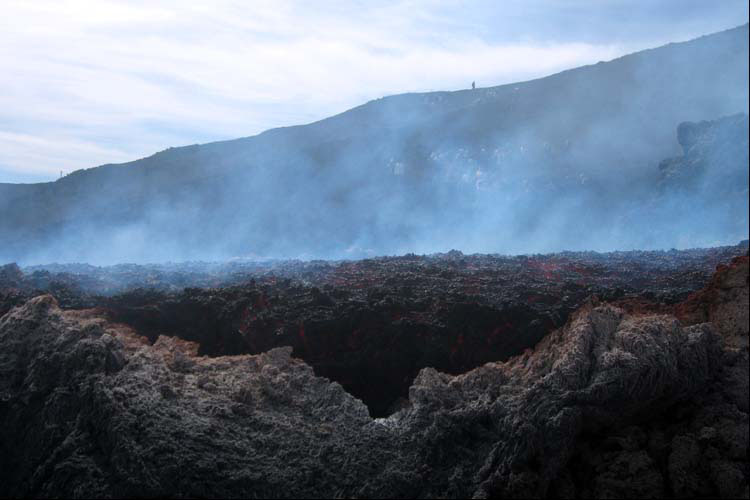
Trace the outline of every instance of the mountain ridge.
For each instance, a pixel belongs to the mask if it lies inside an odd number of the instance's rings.
[[[458,238],[466,241],[467,250],[503,251],[498,242],[518,239],[516,234],[542,224],[530,198],[519,201],[530,190],[563,210],[609,199],[621,204],[627,191],[635,193],[658,181],[657,162],[680,153],[674,130],[682,121],[710,119],[747,111],[748,24],[686,42],[675,43],[529,81],[486,88],[448,92],[400,94],[378,99],[310,124],[271,129],[254,136],[168,149],[135,161],[80,170],[49,184],[0,185],[0,211],[8,215],[0,225],[0,239],[11,241],[4,258],[16,261],[45,249],[78,260],[92,259],[83,244],[110,245],[133,238],[114,234],[135,231],[142,247],[151,239],[175,252],[177,258],[219,258],[250,252],[282,256],[297,255],[336,256],[349,247],[384,253],[440,249]],[[116,258],[135,260],[168,258],[143,249]],[[485,243],[482,238],[501,224],[509,227],[507,235]],[[457,235],[453,228],[474,220],[472,233]],[[552,243],[528,251],[559,249]],[[221,228],[234,228],[229,239]]]
[[[463,94],[473,94],[479,92],[496,90],[501,88],[528,84],[554,78],[572,72],[593,68],[602,64],[612,63],[635,57],[641,54],[646,54],[656,50],[688,44],[710,38],[730,35],[736,31],[747,30],[750,23],[745,24],[714,33],[703,35],[693,39],[679,42],[671,42],[661,46],[645,49],[620,56],[610,60],[579,66],[536,78],[475,89],[443,90],[424,92],[409,92],[389,95],[373,99],[343,111],[311,122],[271,128],[250,136],[245,136],[229,139],[169,147],[144,157],[120,163],[106,163],[92,167],[77,169],[64,177],[102,167],[127,166],[140,162],[174,150],[216,146],[255,139],[289,130],[313,126],[328,122],[371,105],[385,101],[406,98],[429,96],[453,96]],[[52,181],[35,183],[4,183],[0,182],[0,186],[11,185],[34,185],[55,183],[61,180],[57,179]],[[705,117],[708,119],[719,118],[715,117]]]

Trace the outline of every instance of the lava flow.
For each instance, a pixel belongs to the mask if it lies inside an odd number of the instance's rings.
[[[202,355],[257,354],[277,347],[292,346],[292,355],[310,364],[317,374],[340,383],[347,391],[366,403],[372,416],[388,416],[407,399],[409,386],[422,368],[429,367],[451,374],[459,374],[491,361],[503,361],[532,347],[551,331],[564,325],[573,311],[592,298],[619,302],[626,307],[643,301],[666,310],[706,285],[717,264],[747,253],[747,241],[737,246],[700,250],[660,252],[576,253],[510,257],[464,254],[454,251],[427,257],[409,256],[346,262],[291,262],[238,265],[218,271],[210,266],[168,270],[151,267],[64,269],[37,269],[24,271],[6,265],[1,303],[5,309],[43,291],[52,292],[64,308],[97,307],[113,321],[129,325],[152,342],[164,334],[199,343]],[[201,288],[175,289],[175,283],[186,283],[185,273]]]

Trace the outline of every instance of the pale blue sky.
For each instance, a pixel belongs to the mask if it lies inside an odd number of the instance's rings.
[[[384,95],[402,92],[466,88],[473,79],[482,87],[532,78],[673,41],[685,40],[748,22],[747,0],[667,0],[641,1],[599,0],[351,1],[270,0],[266,1],[92,1],[4,0],[0,32],[0,182],[32,182],[57,179],[59,172],[140,158],[168,147],[252,135],[268,128],[314,121]]]

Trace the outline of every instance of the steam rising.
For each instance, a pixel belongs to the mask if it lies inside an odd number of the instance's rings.
[[[0,261],[16,260],[25,264],[82,261],[98,264],[244,258],[358,258],[377,254],[430,253],[457,248],[465,252],[526,253],[572,250],[660,249],[731,244],[747,237],[747,116],[735,116],[716,126],[709,142],[678,144],[677,125],[683,123],[748,112],[748,25],[736,29],[519,84],[467,91],[401,95],[380,99],[311,125],[271,130],[255,137],[168,150],[135,162],[76,172],[54,183],[31,185],[0,185]],[[661,160],[682,156],[668,165],[701,164],[687,182],[667,176],[671,169],[658,167]]]

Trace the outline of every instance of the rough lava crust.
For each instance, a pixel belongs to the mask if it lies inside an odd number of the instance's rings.
[[[577,311],[564,326],[548,334],[535,348],[504,362],[491,362],[456,377],[425,367],[412,384],[407,405],[387,418],[371,419],[364,404],[290,355],[290,348],[277,348],[259,355],[197,357],[198,344],[162,335],[152,345],[129,327],[104,320],[95,310],[61,311],[52,295],[38,296],[11,310],[0,321],[0,496],[83,497],[169,496],[174,497],[673,497],[707,496],[748,497],[748,369],[747,322],[748,258],[740,257],[719,270],[707,288],[677,306],[673,315],[632,312],[593,299]]]

